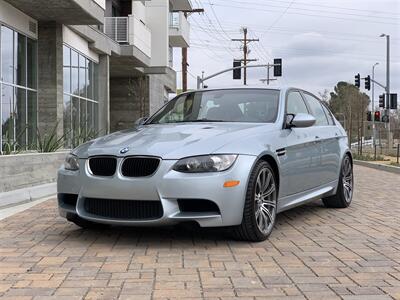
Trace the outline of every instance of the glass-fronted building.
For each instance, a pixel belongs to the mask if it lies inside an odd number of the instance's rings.
[[[92,136],[98,134],[98,109],[99,101],[97,84],[98,82],[98,64],[67,45],[63,45],[63,89],[64,93],[63,124],[63,130],[66,137],[66,145],[71,147],[78,143],[80,137]]]
[[[37,121],[37,42],[30,38],[4,25],[0,24],[1,28],[0,33],[0,60],[1,64],[0,73],[0,111],[1,119],[0,138],[3,152],[25,150],[35,148],[36,141]]]

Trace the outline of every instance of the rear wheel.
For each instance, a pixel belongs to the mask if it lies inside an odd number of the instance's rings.
[[[328,197],[322,199],[325,206],[331,208],[347,208],[351,203],[353,195],[354,182],[353,173],[353,167],[350,156],[346,154],[346,156],[343,160],[339,177],[339,181],[337,191],[335,195]]]
[[[241,225],[237,226],[234,230],[235,237],[241,240],[259,242],[267,239],[272,231],[275,224],[276,216],[278,188],[276,185],[275,174],[269,163],[263,161],[259,161],[251,173],[247,189],[242,221]]]

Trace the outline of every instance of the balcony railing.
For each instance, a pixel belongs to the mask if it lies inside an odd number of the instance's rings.
[[[179,12],[173,12],[175,13],[170,13],[170,17],[169,26],[173,28],[180,28],[180,16]]]
[[[172,12],[174,13],[170,13],[169,25],[170,45],[174,47],[188,47],[190,38],[190,25],[183,12]]]
[[[145,23],[133,15],[130,15],[126,17],[109,17],[105,18],[105,23],[104,30],[105,34],[117,42],[121,44],[133,45],[139,49],[145,54],[150,57],[151,55],[151,31],[145,24]]]
[[[104,30],[105,34],[111,38],[112,39],[119,43],[128,43],[129,41],[129,17],[106,17],[105,19]]]

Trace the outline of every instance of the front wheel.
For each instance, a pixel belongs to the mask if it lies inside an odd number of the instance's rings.
[[[347,208],[351,203],[353,195],[354,184],[353,171],[353,167],[350,156],[346,155],[342,163],[338,186],[336,194],[332,196],[324,198],[322,200],[325,206],[329,208]]]
[[[277,208],[278,187],[276,185],[276,178],[273,170],[267,161],[259,161],[251,173],[247,189],[243,215],[242,223],[234,229],[235,238],[247,241],[258,242],[266,240],[271,233],[275,224]]]

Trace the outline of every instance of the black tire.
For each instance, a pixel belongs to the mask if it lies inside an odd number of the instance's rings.
[[[271,233],[275,224],[276,216],[276,206],[277,202],[278,188],[276,185],[276,175],[268,162],[264,161],[258,161],[256,164],[250,176],[246,194],[245,203],[243,213],[242,223],[240,225],[233,228],[233,234],[236,239],[244,241],[259,242],[266,240]],[[275,203],[275,207],[272,209],[273,205],[268,207],[272,210],[271,214],[272,218],[272,222],[270,222],[267,231],[260,230],[257,220],[256,213],[260,208],[256,193],[258,188],[257,183],[258,178],[263,170],[268,170],[270,173],[274,191],[272,192],[271,197]],[[258,213],[258,220],[260,220],[260,213]]]
[[[352,161],[349,155],[346,155],[342,162],[336,194],[322,199],[324,205],[328,208],[345,208],[349,207],[352,201],[354,186],[353,170],[353,166]]]
[[[76,215],[72,216],[67,216],[67,220],[84,229],[105,229],[109,227],[109,225],[98,223],[93,222],[83,219]]]

